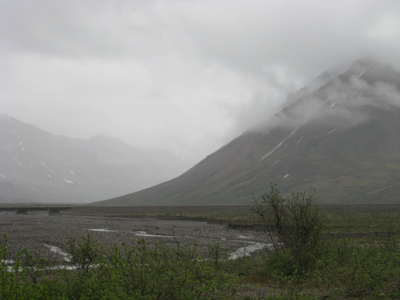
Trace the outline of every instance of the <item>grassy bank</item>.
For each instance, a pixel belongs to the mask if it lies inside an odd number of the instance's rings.
[[[5,299],[248,299],[395,299],[400,299],[400,252],[399,233],[400,226],[399,205],[359,206],[323,206],[319,208],[324,220],[323,229],[319,243],[313,246],[317,251],[308,251],[299,255],[306,255],[310,262],[306,268],[298,263],[300,256],[293,252],[305,248],[305,244],[290,249],[277,246],[277,252],[267,248],[254,255],[232,260],[228,260],[228,251],[221,243],[210,244],[207,253],[199,254],[195,243],[183,245],[178,240],[173,247],[161,244],[150,246],[143,241],[128,247],[122,244],[117,245],[112,249],[104,250],[101,245],[88,234],[80,239],[69,238],[67,250],[71,259],[63,264],[69,268],[62,268],[48,258],[22,250],[15,264],[8,265],[5,259],[7,254],[7,241],[5,236],[0,244],[0,298]],[[112,209],[78,207],[62,213],[67,214],[118,217],[182,218],[229,222],[232,226],[252,226],[261,224],[249,207],[198,207],[166,208],[154,207],[129,208],[119,207]]]
[[[107,207],[85,206],[78,206],[63,212],[61,214],[87,216],[112,217],[120,217],[133,218],[144,217],[166,219],[181,219],[223,222],[236,226],[244,225],[245,226],[260,225],[259,221],[256,217],[250,210],[252,206],[137,206],[115,206]],[[323,205],[318,207],[326,215],[325,232],[339,233],[384,232],[389,230],[396,231],[400,231],[400,205]]]

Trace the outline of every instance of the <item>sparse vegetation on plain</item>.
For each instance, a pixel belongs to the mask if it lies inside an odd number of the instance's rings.
[[[339,224],[338,220],[347,219],[346,213],[329,213],[330,218],[328,223],[326,216],[312,201],[312,195],[306,192],[294,193],[287,197],[282,197],[276,185],[271,184],[270,191],[255,199],[252,211],[261,219],[274,243],[274,250],[264,255],[261,274],[277,287],[273,295],[269,296],[265,299],[398,299],[400,295],[400,250],[397,231],[392,230],[398,227],[398,221],[394,222],[397,212],[392,211],[391,221],[386,224],[386,230],[381,232],[370,232],[372,223],[381,228],[385,225],[375,221],[381,217],[388,217],[387,212],[382,215],[367,213],[362,210],[354,220],[356,227],[366,230],[360,234],[344,232],[340,234],[329,234],[328,230],[335,228]]]
[[[25,250],[22,254],[18,254],[15,264],[11,267],[7,264],[5,259],[7,252],[7,239],[6,235],[0,249],[2,260],[0,274],[0,299],[6,299],[174,299],[214,299],[228,298],[234,295],[237,289],[233,284],[232,276],[225,272],[220,272],[211,260],[196,254],[196,245],[181,245],[177,243],[175,247],[160,244],[155,247],[148,247],[144,239],[134,246],[119,245],[109,250],[104,250],[99,243],[88,234],[79,241],[73,238],[68,239],[68,250],[70,257],[63,265],[57,265],[31,254]]]
[[[316,206],[308,192],[295,193],[288,196],[281,195],[277,186],[272,184],[269,191],[255,198],[251,212],[239,214],[239,210],[232,209],[225,212],[218,209],[212,214],[207,214],[207,208],[198,209],[198,214],[186,208],[174,214],[172,208],[163,215],[151,209],[151,217],[180,218],[204,218],[213,222],[220,220],[229,221],[232,226],[263,226],[266,237],[272,238],[273,244],[258,253],[233,260],[228,257],[229,249],[222,243],[211,243],[205,252],[199,253],[196,243],[181,243],[178,239],[173,246],[162,243],[150,244],[143,240],[133,245],[117,244],[107,249],[91,235],[87,234],[80,238],[69,236],[65,249],[69,254],[69,259],[62,264],[27,250],[21,250],[12,264],[7,261],[7,235],[0,245],[0,295],[2,299],[249,299],[316,299],[400,299],[400,252],[399,235],[400,223],[398,206]]]

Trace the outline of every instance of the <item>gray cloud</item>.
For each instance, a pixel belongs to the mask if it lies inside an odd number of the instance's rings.
[[[355,64],[350,70],[340,76],[330,80],[328,84],[317,90],[306,90],[300,93],[294,95],[292,100],[286,103],[283,110],[262,123],[255,127],[255,130],[268,130],[273,127],[278,126],[293,130],[305,124],[310,121],[317,122],[321,121],[326,125],[351,127],[367,121],[372,117],[373,112],[372,107],[382,110],[393,110],[394,107],[400,108],[400,73],[395,71],[388,66],[380,65],[371,65],[367,67]],[[384,79],[387,81],[380,81]]]
[[[359,57],[372,55],[400,69],[400,3],[396,1],[316,1],[204,0],[98,1],[0,0],[0,111],[55,133],[86,138],[101,133],[117,137],[137,146],[166,148],[181,156],[194,161],[202,158],[248,128],[273,115],[285,100],[287,94],[294,92],[326,69],[343,68]],[[381,86],[382,93],[389,92],[391,87]]]

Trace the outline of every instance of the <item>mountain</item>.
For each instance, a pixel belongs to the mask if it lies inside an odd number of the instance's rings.
[[[86,140],[53,135],[32,125],[21,122],[6,115],[0,115],[0,202],[35,202],[58,203],[79,203],[96,201],[118,196],[152,186],[174,177],[185,171],[185,167],[183,163],[168,152],[156,150],[148,151],[141,151],[117,139],[99,135]]]
[[[291,97],[281,111],[258,126],[249,130],[206,158],[181,176],[156,186],[131,194],[96,203],[98,205],[225,205],[248,204],[252,202],[252,193],[258,195],[268,190],[270,180],[277,183],[283,193],[301,191],[307,188],[316,188],[314,200],[320,203],[333,204],[377,203],[399,203],[400,185],[400,73],[390,67],[369,59],[364,59],[355,62],[346,72],[336,76],[326,76],[326,81],[313,88],[306,88]]]

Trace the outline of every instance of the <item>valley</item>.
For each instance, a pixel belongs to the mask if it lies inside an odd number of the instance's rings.
[[[17,251],[26,248],[32,252],[37,252],[45,256],[49,255],[58,260],[64,258],[51,253],[48,246],[53,246],[65,251],[68,235],[78,239],[88,234],[92,236],[107,248],[124,243],[128,245],[135,245],[139,240],[144,239],[150,244],[165,243],[171,245],[178,243],[188,244],[196,242],[202,252],[206,251],[208,244],[221,243],[225,250],[232,253],[243,247],[254,245],[260,243],[266,247],[270,242],[259,221],[250,210],[251,206],[130,206],[126,207],[120,206],[107,207],[97,206],[73,206],[54,215],[49,215],[47,210],[37,210],[29,211],[25,214],[16,214],[15,211],[10,211],[8,206],[2,205],[0,209],[0,230],[9,240],[9,253],[15,255]],[[342,236],[355,237],[367,236],[371,234],[379,235],[388,231],[390,225],[394,232],[400,232],[400,225],[397,220],[400,210],[400,204],[392,205],[325,205],[319,206],[321,210],[326,216],[326,233]]]
[[[233,286],[222,288],[221,292],[230,294],[229,299],[272,299],[276,296],[285,298],[295,296],[299,299],[319,300],[328,295],[333,299],[359,299],[357,295],[373,295],[375,287],[384,292],[396,293],[396,276],[398,268],[398,240],[400,229],[399,217],[400,205],[336,205],[319,207],[325,216],[325,222],[323,238],[326,255],[319,258],[318,262],[326,264],[322,270],[317,269],[305,274],[300,274],[293,278],[275,274],[269,268],[277,269],[287,267],[291,257],[280,257],[279,252],[275,254],[269,235],[250,211],[250,206],[143,207],[108,207],[76,206],[52,216],[45,211],[33,210],[24,215],[5,210],[8,207],[0,207],[0,230],[7,235],[7,255],[3,257],[5,264],[12,266],[18,259],[17,252],[25,248],[32,254],[37,253],[42,257],[49,259],[47,270],[26,270],[32,280],[39,280],[36,286],[45,286],[47,275],[63,284],[71,279],[87,282],[87,274],[95,274],[102,271],[93,265],[86,271],[70,264],[69,246],[73,243],[82,251],[88,241],[97,241],[106,252],[102,252],[103,258],[109,260],[115,245],[123,252],[126,246],[131,250],[122,254],[127,256],[142,253],[142,245],[146,245],[146,251],[169,249],[175,249],[173,253],[192,256],[191,248],[196,250],[196,257],[207,257],[208,259],[198,261],[206,268],[214,268],[218,273],[235,279]],[[24,252],[21,257],[23,265],[40,262],[35,258],[30,262]],[[351,275],[354,269],[360,270],[354,283]],[[370,279],[374,272],[381,272],[383,276]],[[79,285],[70,287],[80,293],[84,292]],[[338,277],[335,269],[328,268],[341,268],[342,272]],[[116,272],[120,267],[110,268],[107,272]],[[176,272],[186,272],[180,264]],[[342,254],[340,258],[330,257],[336,253]],[[147,278],[146,285],[157,279]],[[276,259],[282,259],[283,265],[277,264]],[[178,257],[178,263],[188,258]],[[346,259],[346,264],[342,267],[342,259]],[[368,268],[370,262],[374,269]],[[150,256],[149,263],[154,259]],[[332,263],[331,259],[338,259]],[[70,272],[63,272],[64,268]]]
[[[34,211],[24,215],[16,214],[10,211],[0,211],[0,229],[2,233],[7,235],[9,241],[8,248],[10,255],[7,259],[14,260],[16,252],[26,248],[31,252],[37,252],[44,256],[49,256],[56,260],[63,260],[63,255],[59,255],[54,249],[59,249],[61,253],[65,252],[68,236],[78,239],[89,234],[101,243],[105,248],[109,249],[116,245],[123,243],[130,246],[137,244],[139,240],[145,239],[150,246],[161,243],[173,246],[178,243],[187,244],[197,243],[199,250],[205,254],[208,245],[219,243],[232,254],[241,248],[258,244],[264,246],[268,244],[268,240],[263,232],[251,229],[243,229],[237,230],[229,228],[225,222],[208,222],[204,219],[190,220],[169,219],[155,216],[139,214],[135,217],[126,217],[127,210],[112,209],[107,212],[85,208],[77,208],[62,212],[57,215],[50,215],[42,211]],[[135,211],[128,208],[128,213]],[[55,247],[52,251],[50,247]]]

